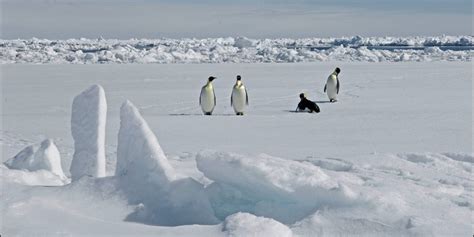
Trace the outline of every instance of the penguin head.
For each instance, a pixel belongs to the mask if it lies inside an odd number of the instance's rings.
[[[339,66],[338,68],[337,66],[335,70],[336,74],[339,74],[341,70],[340,70]]]
[[[240,81],[241,80],[241,76],[239,75],[237,75],[236,79],[237,77],[237,81]]]
[[[305,94],[304,93],[300,93],[299,95],[300,99],[301,99],[305,98]]]
[[[208,79],[209,82],[211,82],[215,79],[217,78],[213,76],[210,76]]]

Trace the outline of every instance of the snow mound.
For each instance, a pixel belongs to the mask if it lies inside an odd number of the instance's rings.
[[[42,141],[40,145],[32,145],[28,146],[22,150],[15,156],[4,163],[8,168],[12,169],[32,171],[45,170],[50,172],[58,176],[62,181],[67,179],[62,169],[61,165],[61,161],[60,154],[54,142],[50,139],[45,139],[47,140]]]
[[[248,157],[227,153],[207,151],[197,154],[197,168],[208,178],[215,182],[206,188],[217,217],[222,218],[239,211],[243,211],[272,218],[286,224],[295,222],[309,215],[316,209],[328,207],[336,208],[351,205],[358,200],[358,196],[347,187],[341,184],[327,175],[318,167],[294,161],[264,155],[257,157]]]
[[[64,178],[58,176],[58,175],[46,170],[29,171],[12,169],[6,168],[8,167],[0,163],[0,176],[4,182],[15,183],[28,186],[61,186],[67,184],[68,180]]]
[[[444,156],[448,157],[448,158],[456,161],[465,162],[469,163],[474,164],[474,155],[470,154],[462,153],[443,153]]]
[[[122,104],[120,115],[120,128],[118,138],[116,176],[119,181],[119,186],[124,192],[131,204],[137,205],[136,210],[127,217],[127,221],[139,222],[149,224],[171,226],[190,224],[214,224],[218,223],[204,190],[204,186],[191,178],[177,179],[176,174],[160,146],[156,137],[140,114],[138,110],[129,100]]]
[[[71,129],[72,136],[74,140],[74,154],[70,169],[72,182],[84,176],[101,177],[105,177],[106,173],[105,168],[106,164],[105,153],[105,132],[107,108],[105,93],[103,89],[100,85],[93,85],[74,98],[72,106]]]
[[[349,162],[340,159],[332,158],[327,158],[323,159],[309,159],[308,162],[309,162],[324,169],[335,171],[349,171],[353,168],[353,164]]]
[[[262,236],[283,237],[292,237],[292,231],[286,226],[281,223],[276,221],[272,219],[262,217],[258,217],[248,213],[242,213],[240,212],[229,216],[226,218],[223,224],[223,229],[229,237],[258,237]]]

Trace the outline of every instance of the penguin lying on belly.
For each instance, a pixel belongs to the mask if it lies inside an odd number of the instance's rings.
[[[306,98],[304,93],[302,93],[298,96],[300,97],[300,101],[298,104],[295,112],[306,111],[304,110],[308,109],[310,114],[314,112],[319,113],[320,111],[320,109],[318,105],[314,102]]]

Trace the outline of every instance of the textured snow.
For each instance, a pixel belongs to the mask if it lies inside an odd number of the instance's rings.
[[[223,224],[223,229],[229,237],[258,237],[262,236],[283,237],[293,237],[291,230],[286,226],[272,219],[262,217],[258,217],[248,213],[242,213],[240,212],[235,214],[228,216],[225,220]]]
[[[78,64],[111,63],[232,63],[243,62],[247,63],[256,62],[303,62],[336,61],[396,62],[405,61],[471,61],[473,54],[474,45],[472,36],[405,37],[366,37],[355,36],[340,38],[267,39],[250,39],[243,37],[231,38],[183,39],[133,39],[127,40],[83,39],[56,40],[36,39],[0,40],[0,63],[31,63],[58,64],[67,63]]]
[[[32,145],[28,146],[22,150],[15,156],[9,160],[4,163],[8,168],[12,169],[33,171],[44,170],[48,171],[58,176],[62,180],[66,180],[61,164],[61,159],[60,154],[54,142],[50,139],[46,139],[38,145]]]
[[[107,104],[104,89],[99,85],[93,85],[75,97],[72,104],[71,123],[71,131],[74,142],[74,154],[70,170],[72,179],[74,181],[86,175],[97,177],[104,177],[106,161],[105,154],[105,132],[107,109]]]

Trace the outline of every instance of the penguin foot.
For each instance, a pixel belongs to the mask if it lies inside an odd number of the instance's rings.
[[[237,112],[236,115],[244,116],[243,115],[245,114],[242,112]]]
[[[337,100],[335,99],[330,99],[331,104],[332,103],[337,102]]]
[[[204,115],[212,115],[212,112],[205,112]]]

